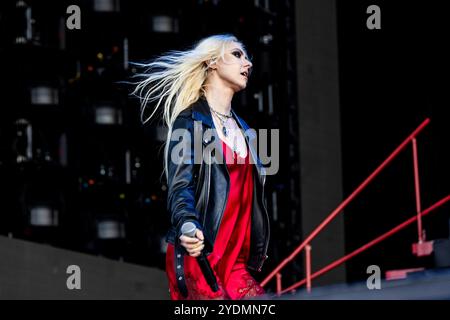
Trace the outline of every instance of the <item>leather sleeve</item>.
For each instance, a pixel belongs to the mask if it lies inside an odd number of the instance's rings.
[[[192,116],[179,115],[173,125],[168,150],[167,170],[168,192],[167,206],[171,219],[171,224],[175,227],[177,235],[177,242],[181,234],[180,229],[183,224],[188,221],[192,222],[201,230],[201,226],[199,222],[199,215],[195,208],[195,194],[194,171],[194,137],[193,135],[194,129]]]

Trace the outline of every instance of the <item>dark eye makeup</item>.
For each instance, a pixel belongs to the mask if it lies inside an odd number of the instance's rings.
[[[235,51],[232,52],[232,53],[235,57],[240,58],[241,58],[242,54],[243,53],[237,50]]]
[[[241,59],[244,55],[244,58],[250,62],[253,60],[252,57],[249,57],[244,54],[241,50],[236,48],[236,49],[231,52],[232,55],[239,59]]]

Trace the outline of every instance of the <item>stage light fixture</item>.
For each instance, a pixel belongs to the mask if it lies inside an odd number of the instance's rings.
[[[50,205],[46,205],[40,204],[42,205],[34,205],[29,208],[30,218],[29,222],[31,226],[46,227],[53,227],[58,226],[58,222],[59,214],[58,210]]]
[[[125,228],[123,222],[113,218],[108,218],[110,219],[101,219],[97,221],[97,238],[100,239],[104,240],[113,239],[121,239],[125,238]]]
[[[152,16],[152,28],[153,32],[164,33],[178,33],[178,19],[174,18],[174,17],[163,15],[159,15],[155,16]]]
[[[105,104],[103,105],[99,105],[95,106],[95,123],[99,125],[121,125],[122,123],[122,113],[120,109],[118,109],[111,105],[107,105]]]
[[[38,85],[31,87],[30,92],[31,100],[31,104],[36,105],[55,105],[59,104],[59,90],[56,88],[51,86],[43,85]]]
[[[99,12],[119,12],[120,10],[120,1],[118,0],[94,0],[93,5],[93,7],[94,11]]]

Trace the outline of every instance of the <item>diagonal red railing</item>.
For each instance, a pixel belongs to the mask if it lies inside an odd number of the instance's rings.
[[[306,283],[308,292],[311,290],[311,280],[331,270],[345,262],[356,255],[366,250],[406,227],[415,221],[418,223],[418,246],[422,245],[424,240],[422,226],[421,217],[429,213],[450,200],[450,195],[442,199],[422,212],[420,202],[419,174],[418,167],[417,146],[416,137],[431,120],[427,118],[375,169],[372,174],[357,187],[322,223],[285,259],[260,283],[264,287],[276,274],[277,278],[277,294],[281,294],[293,290]],[[349,254],[337,260],[311,275],[311,260],[310,253],[311,249],[310,242],[339,214],[378,174],[404,149],[412,141],[413,149],[414,175],[417,215],[413,217],[363,246]],[[306,249],[306,278],[283,290],[281,284],[281,277],[280,270],[296,257],[303,249]]]
[[[349,254],[333,262],[311,275],[309,281],[320,276],[329,271],[337,267],[343,263],[347,261],[358,254],[366,250],[384,240],[401,230],[405,228],[417,220],[417,215],[412,217],[384,234],[355,250]],[[450,195],[440,200],[422,212],[422,216],[425,216],[445,203],[450,200]],[[293,290],[301,286],[307,282],[306,278],[283,290],[280,290],[279,295]]]

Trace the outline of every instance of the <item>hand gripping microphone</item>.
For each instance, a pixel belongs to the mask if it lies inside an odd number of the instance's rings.
[[[202,251],[201,254],[196,258],[198,263],[207,282],[213,292],[217,292],[219,290],[216,278],[207,258]],[[197,229],[193,222],[187,222],[182,225],[181,230],[182,234],[190,237],[194,237]]]

